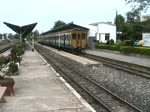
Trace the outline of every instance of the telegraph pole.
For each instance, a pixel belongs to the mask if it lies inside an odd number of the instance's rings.
[[[116,24],[116,40],[117,38],[117,24],[118,26],[117,21],[117,17],[118,13],[116,8],[115,11],[116,9],[116,15],[114,16],[116,16],[115,20]]]

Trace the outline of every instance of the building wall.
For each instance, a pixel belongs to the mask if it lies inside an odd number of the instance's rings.
[[[93,47],[95,44],[95,42],[91,40],[94,39],[95,41],[95,39],[99,41],[100,42],[106,43],[107,41],[106,39],[105,41],[105,36],[107,33],[111,35],[109,35],[109,40],[113,39],[115,43],[116,41],[116,26],[111,24],[99,23],[101,24],[99,24],[96,26],[91,26],[93,25],[87,26],[85,27],[89,28],[89,30],[87,34],[87,47],[89,48],[93,48]]]
[[[141,17],[141,21],[145,21],[150,19],[150,15],[145,15]]]
[[[116,26],[107,24],[98,24],[97,28],[98,26],[97,30],[98,28],[98,34],[100,35],[97,35],[97,40],[99,40],[99,42],[103,42],[105,43],[108,41],[106,40],[105,39],[105,35],[108,34],[109,34],[109,40],[113,39],[116,43]]]

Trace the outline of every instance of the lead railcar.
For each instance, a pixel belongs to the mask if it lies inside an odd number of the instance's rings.
[[[41,34],[39,39],[38,40],[39,43],[54,47],[59,48],[67,49],[69,50],[76,51],[80,51],[80,52],[86,48],[87,46],[87,33],[89,29],[75,24],[72,23],[74,22],[67,24],[61,27],[56,28],[52,30],[45,32]]]

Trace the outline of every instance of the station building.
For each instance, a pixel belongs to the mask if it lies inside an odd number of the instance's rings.
[[[95,42],[92,40],[95,40],[99,42],[105,43],[109,40],[113,39],[115,43],[116,41],[116,25],[115,25],[110,22],[96,22],[98,23],[94,23],[87,25],[82,25],[85,27],[89,29],[87,36],[87,43],[89,48],[93,48],[95,46]]]

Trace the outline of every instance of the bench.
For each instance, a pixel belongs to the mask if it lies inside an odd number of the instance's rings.
[[[4,94],[6,90],[7,87],[0,87],[0,103],[5,103],[6,101],[4,98]]]

